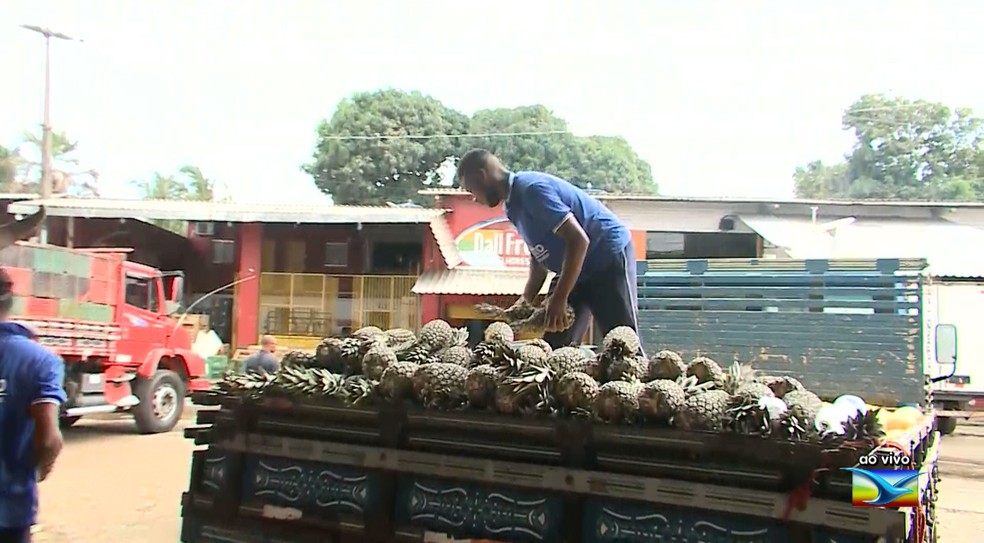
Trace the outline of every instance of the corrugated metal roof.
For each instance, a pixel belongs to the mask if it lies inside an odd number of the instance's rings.
[[[815,226],[810,219],[796,219],[768,216],[740,215],[742,222],[791,258],[802,259],[812,258],[843,259],[905,258],[926,259],[929,264],[928,273],[935,276],[962,277],[984,277],[984,253],[979,248],[984,247],[984,230],[943,220],[857,219],[829,231],[822,228],[835,220],[825,219]]]
[[[430,229],[434,237],[447,268],[455,268],[463,261],[457,249],[454,237],[444,216],[434,217],[430,222]]]
[[[11,203],[7,208],[10,213],[33,213],[43,204],[49,216],[69,216],[91,218],[125,218],[170,219],[205,222],[272,222],[326,224],[428,223],[434,218],[442,215],[444,210],[407,208],[383,206],[297,205],[188,201],[61,198],[44,200],[32,200]]]
[[[426,272],[419,277],[412,290],[416,294],[475,295],[521,295],[524,290],[528,273],[524,270],[497,270],[466,268],[431,272]],[[552,273],[541,290],[541,294],[547,294]]]
[[[880,200],[839,200],[783,199],[747,197],[705,197],[665,196],[646,194],[618,193],[591,193],[594,197],[600,200],[647,201],[669,203],[763,204],[778,204],[853,206],[899,207],[932,208],[984,208],[984,203],[976,202],[943,202]],[[468,195],[467,191],[458,188],[421,189],[417,194],[426,195]]]

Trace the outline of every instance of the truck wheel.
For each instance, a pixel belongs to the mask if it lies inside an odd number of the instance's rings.
[[[952,434],[955,430],[957,426],[958,422],[955,417],[941,417],[937,419],[937,427],[939,431],[942,435],[948,435]]]
[[[185,386],[178,374],[169,370],[157,370],[150,379],[141,379],[136,384],[136,395],[140,402],[137,406],[133,408],[135,421],[138,431],[144,434],[160,433],[172,430],[180,419],[183,411],[185,400]]]

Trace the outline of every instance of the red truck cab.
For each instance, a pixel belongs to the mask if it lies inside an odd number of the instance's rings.
[[[182,296],[184,278],[182,272],[163,272],[152,267],[125,260],[127,249],[71,249],[49,246],[33,246],[34,251],[62,251],[92,259],[90,269],[95,270],[78,295],[82,300],[98,298],[113,317],[102,322],[79,318],[68,318],[29,310],[12,318],[33,328],[39,341],[60,355],[65,363],[65,388],[68,398],[63,414],[63,425],[70,426],[82,416],[99,413],[132,412],[138,429],[144,434],[170,431],[181,418],[188,392],[209,388],[204,359],[191,350],[193,340],[176,317]],[[31,244],[17,244],[29,248]]]

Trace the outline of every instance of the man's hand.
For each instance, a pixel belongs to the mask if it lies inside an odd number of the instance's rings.
[[[545,332],[562,332],[568,329],[572,324],[567,314],[567,301],[566,297],[551,295],[546,301]]]
[[[37,480],[40,482],[46,480],[52,471],[54,467],[54,461],[42,465],[38,465],[37,470]]]

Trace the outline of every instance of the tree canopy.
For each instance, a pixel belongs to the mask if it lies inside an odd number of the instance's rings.
[[[11,148],[0,146],[0,183],[4,192],[29,193],[41,193],[40,186],[42,169],[41,158],[42,135],[38,133],[26,132],[15,146]],[[78,196],[99,196],[98,185],[99,175],[97,171],[91,169],[87,170],[80,167],[79,161],[74,154],[79,144],[63,132],[54,131],[51,135],[51,163],[52,193],[57,194],[70,194]]]
[[[481,110],[469,116],[446,106],[436,99],[418,92],[382,90],[355,94],[339,103],[333,116],[319,123],[313,161],[303,167],[320,189],[331,195],[337,204],[378,204],[388,202],[424,201],[416,192],[436,183],[434,172],[450,157],[459,156],[469,148],[482,147],[494,152],[512,169],[536,169],[556,174],[580,186],[615,192],[655,193],[657,188],[649,164],[642,160],[623,138],[602,136],[578,137],[570,133],[566,122],[541,105]],[[499,136],[494,134],[530,133],[538,134]]]
[[[841,163],[831,164],[815,161],[796,169],[793,177],[797,196],[807,198],[899,200],[976,201],[984,200],[984,123],[967,108],[952,109],[940,103],[876,95],[864,95],[847,109],[842,118],[843,128],[853,132],[856,139],[854,147]]]

